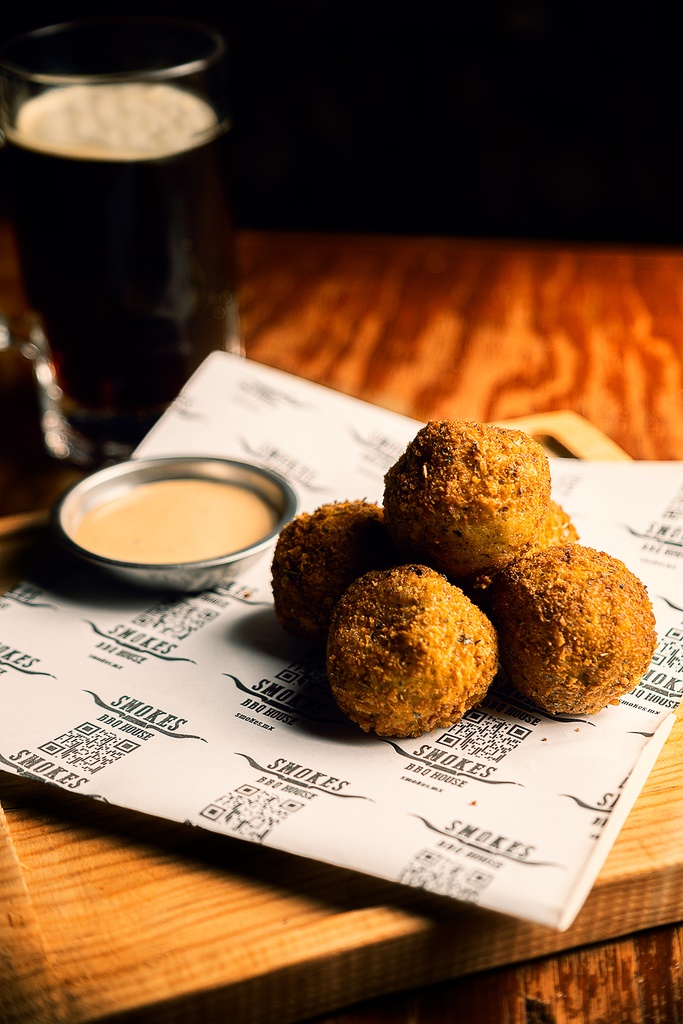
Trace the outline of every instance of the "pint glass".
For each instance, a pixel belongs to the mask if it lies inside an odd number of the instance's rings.
[[[21,349],[33,359],[46,447],[53,456],[86,465],[127,456],[212,349],[240,350],[234,274],[233,231],[228,193],[225,146],[230,126],[225,45],[221,35],[208,27],[165,19],[117,18],[56,25],[13,39],[0,53],[0,115],[10,206],[24,286],[32,312],[28,338],[20,339]]]

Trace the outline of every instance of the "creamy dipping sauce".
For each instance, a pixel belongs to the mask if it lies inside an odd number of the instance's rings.
[[[90,552],[116,560],[146,564],[171,564],[201,561],[221,556],[243,549],[267,536],[274,528],[277,518],[275,511],[256,493],[234,484],[192,479],[172,479],[140,484],[123,496],[111,500],[87,512],[73,534],[74,541]]]

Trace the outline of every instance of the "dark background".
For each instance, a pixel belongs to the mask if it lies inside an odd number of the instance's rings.
[[[472,0],[470,4],[414,0],[411,6],[331,0],[225,4],[171,0],[165,4],[97,5],[97,13],[161,13],[210,22],[225,32],[231,50],[233,129],[232,185],[237,221],[240,227],[675,243],[683,243],[683,16],[660,0],[629,8],[621,2],[552,2],[548,0]],[[38,4],[7,4],[0,25],[0,39],[20,30],[94,13],[91,4],[45,1]]]

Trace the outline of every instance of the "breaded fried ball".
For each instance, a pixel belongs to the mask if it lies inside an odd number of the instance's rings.
[[[579,537],[578,532],[569,515],[557,502],[551,499],[548,514],[537,535],[532,539],[529,551],[542,550],[552,546],[561,546],[578,541]]]
[[[386,526],[393,541],[412,559],[430,565],[453,579],[482,570],[501,568],[520,554],[536,535],[548,517],[551,485],[549,462],[542,446],[523,431],[459,420],[431,421],[423,427],[385,476],[384,506]]]
[[[343,712],[366,732],[373,730],[379,735],[400,737],[421,735],[438,727],[449,727],[483,699],[497,670],[497,641],[495,631],[486,616],[455,586],[430,567],[410,564],[365,574],[348,587],[333,612],[327,644],[327,671],[334,698]]]
[[[649,666],[657,642],[654,613],[644,584],[617,558],[577,543],[550,548],[527,555],[505,568],[491,585],[488,608],[498,632],[502,662],[514,686],[550,713],[594,714],[633,689]]]
[[[384,524],[383,511],[378,505],[363,501],[348,501],[325,504],[312,513],[302,513],[283,528],[276,544],[272,565],[272,589],[276,615],[283,627],[291,634],[321,642],[325,642],[331,612],[341,594],[352,581],[370,569],[384,567],[402,559],[388,538]]]
[[[551,499],[547,516],[534,539],[524,549],[522,553],[526,554],[553,546],[577,542],[579,538],[578,532],[566,511],[555,501]],[[480,596],[481,592],[488,588],[500,570],[492,569],[471,574],[458,580],[458,584],[470,595]]]

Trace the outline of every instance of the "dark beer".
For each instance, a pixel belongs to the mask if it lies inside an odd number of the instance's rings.
[[[95,442],[109,440],[128,448],[137,442],[212,349],[229,347],[236,340],[232,228],[224,169],[225,130],[215,122],[204,131],[199,144],[181,137],[175,142],[131,147],[129,138],[117,141],[117,131],[106,154],[86,138],[69,141],[38,137],[29,118],[7,137],[7,154],[12,180],[14,219],[24,280],[30,305],[41,314],[63,395],[62,411],[73,427]],[[60,126],[51,110],[48,124]],[[155,87],[178,93],[170,86]],[[179,116],[180,130],[187,118]]]

